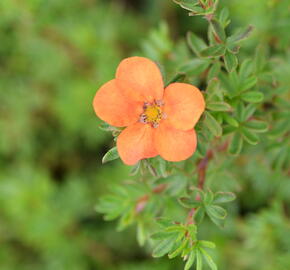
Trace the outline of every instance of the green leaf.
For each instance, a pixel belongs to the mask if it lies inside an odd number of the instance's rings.
[[[251,25],[246,28],[239,30],[234,34],[228,38],[227,42],[230,43],[235,43],[240,42],[244,40],[249,37],[252,32],[254,29],[255,28]]]
[[[112,126],[104,122],[99,125],[99,129],[103,130],[104,131],[117,132],[121,132],[122,129],[117,127]]]
[[[258,103],[263,101],[264,97],[263,93],[256,91],[252,91],[250,92],[242,93],[241,96],[242,99],[247,102],[254,103]]]
[[[204,193],[203,199],[203,203],[206,205],[210,205],[212,202],[214,198],[214,194],[210,189],[209,191]]]
[[[246,141],[250,144],[255,145],[259,142],[259,137],[253,132],[246,128],[243,128],[241,129],[243,137],[245,140]]]
[[[198,241],[200,245],[201,246],[207,248],[215,249],[214,248],[216,247],[215,243],[209,241],[201,240],[199,241]]]
[[[168,239],[166,239],[162,241],[154,248],[152,256],[158,258],[156,257],[161,257],[168,253],[172,248],[174,244],[175,238],[176,237],[172,237]]]
[[[167,218],[158,218],[157,217],[156,222],[160,227],[165,228],[173,225],[173,224],[172,220],[171,220]]]
[[[253,63],[252,59],[247,59],[243,61],[240,67],[239,72],[239,76],[241,80],[242,81],[249,77],[252,74],[253,70]]]
[[[241,134],[237,132],[236,132],[233,137],[230,144],[229,149],[230,150],[228,150],[230,154],[235,155],[239,154],[241,152],[243,144],[243,140]]]
[[[230,115],[225,113],[224,115],[223,113],[223,119],[230,125],[234,127],[238,127],[239,126],[239,122],[233,117]]]
[[[203,57],[209,58],[223,56],[225,52],[225,46],[221,44],[216,45],[212,46],[206,48],[201,51],[200,50],[200,55]]]
[[[224,60],[226,68],[228,72],[231,72],[236,69],[236,68],[238,64],[238,60],[235,54],[230,53],[232,52],[226,51],[225,55],[224,56]]]
[[[241,81],[240,92],[242,92],[249,89],[253,88],[257,83],[257,77],[255,76],[251,76]]]
[[[146,240],[146,232],[144,226],[145,225],[141,222],[139,222],[137,226],[137,239],[140,246],[143,246],[145,244]]]
[[[211,100],[213,96],[214,96],[219,93],[219,91],[220,81],[216,78],[214,78],[210,80],[206,89],[207,99],[207,100]]]
[[[221,11],[219,15],[219,20],[223,27],[225,28],[230,22],[229,15],[229,11],[227,7],[224,7]]]
[[[205,213],[204,207],[198,207],[195,211],[194,216],[194,221],[197,223],[195,224],[200,224],[203,220]]]
[[[207,46],[205,42],[200,38],[193,33],[192,32],[188,32],[186,37],[189,48],[198,56],[201,57],[200,52],[206,48],[207,48]]]
[[[224,126],[223,129],[223,135],[227,135],[231,133],[236,131],[237,129],[238,128],[228,125],[226,126]]]
[[[186,76],[187,75],[183,73],[179,73],[177,74],[170,80],[166,83],[166,87],[167,86],[172,83],[177,82],[183,82],[185,80]]]
[[[173,0],[174,2],[178,4],[183,8],[185,9],[193,12],[196,13],[204,12],[204,10],[200,7],[198,6],[198,2],[194,2],[191,0]]]
[[[205,111],[205,115],[206,115],[204,123],[206,126],[214,136],[220,137],[222,134],[222,128],[220,124],[217,121],[210,113],[206,112]]]
[[[103,156],[102,161],[103,165],[105,163],[116,159],[120,157],[119,156],[117,148],[118,147],[114,147],[111,149]]]
[[[255,69],[256,73],[259,73],[263,71],[265,66],[267,62],[267,52],[265,47],[264,46],[261,46],[257,47],[256,51],[254,65],[255,63]]]
[[[241,122],[245,120],[245,116],[244,118],[245,112],[245,107],[243,102],[239,102],[236,107],[236,111],[237,119]]]
[[[168,232],[173,232],[177,233],[179,232],[183,232],[185,231],[185,227],[182,225],[174,225],[167,227],[165,230]]]
[[[227,213],[225,209],[217,205],[210,205],[212,206],[207,206],[206,209],[207,214],[212,217],[219,219],[225,219],[227,215]]]
[[[168,254],[168,257],[171,259],[175,257],[181,253],[184,249],[188,243],[189,239],[185,239],[182,243],[177,249],[172,252]]]
[[[170,232],[162,231],[158,231],[160,232],[153,233],[150,237],[155,240],[164,240],[171,237],[176,233],[174,232]]]
[[[201,247],[200,250],[202,253],[207,263],[211,269],[212,270],[216,270],[218,269],[216,264],[214,262],[210,255],[203,249]]]
[[[251,130],[255,131],[256,132],[262,133],[267,131],[268,129],[268,124],[266,122],[257,120],[252,120],[248,122],[246,122],[245,121],[244,126]]]
[[[133,176],[137,174],[138,173],[141,166],[141,162],[139,161],[138,163],[134,165],[130,172],[130,175]]]
[[[207,69],[210,63],[208,60],[204,59],[194,59],[182,65],[179,69],[179,71],[185,73],[190,76],[193,75],[197,76],[197,75],[201,73]]]
[[[200,249],[196,249],[196,270],[202,270],[202,256],[199,250]]]
[[[223,27],[219,21],[215,19],[212,19],[210,22],[214,33],[215,35],[219,40],[224,42],[226,38],[226,35]]]
[[[179,198],[179,200],[178,200],[181,205],[186,208],[195,208],[199,206],[200,206],[201,202],[194,199],[195,198],[181,197],[183,198]]]
[[[242,116],[241,121],[244,121],[248,119],[253,115],[257,108],[256,105],[252,104],[248,104],[244,109]]]
[[[217,218],[214,216],[209,216],[210,220],[217,226],[222,229],[223,227],[224,229],[224,225],[225,221],[226,220]]]
[[[208,72],[207,81],[210,82],[213,78],[217,77],[220,71],[221,67],[221,63],[218,61],[216,61],[210,68]]]
[[[208,109],[214,111],[230,111],[232,109],[230,105],[228,103],[222,102],[209,102],[209,104],[208,102],[206,106],[207,108]]]
[[[191,266],[192,266],[194,262],[196,257],[196,253],[195,251],[191,251],[188,258],[184,268],[184,270],[189,270]]]
[[[232,201],[236,199],[236,197],[234,193],[230,192],[219,192],[215,193],[213,204],[214,203],[227,203]]]

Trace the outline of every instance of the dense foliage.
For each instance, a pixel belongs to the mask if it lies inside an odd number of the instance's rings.
[[[290,184],[289,180],[290,148],[290,90],[290,10],[289,1],[267,0],[221,1],[205,0],[147,1],[55,0],[51,1],[35,0],[22,1],[2,0],[0,4],[0,208],[0,270],[50,269],[54,270],[117,269],[202,269],[273,270],[290,270]],[[158,158],[143,161],[133,168],[123,165],[117,158],[113,137],[120,132],[96,119],[91,105],[94,94],[100,85],[111,79],[120,60],[131,55],[141,55],[152,59],[160,65],[166,82],[182,81],[196,85],[204,91],[207,108],[197,127],[198,137],[198,151],[186,162],[170,163]],[[157,259],[151,257],[170,256]]]

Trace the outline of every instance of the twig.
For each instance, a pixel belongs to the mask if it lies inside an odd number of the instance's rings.
[[[152,194],[146,194],[138,199],[136,204],[135,209],[136,213],[140,213],[145,207],[147,204],[149,200],[153,193],[154,194],[159,194],[163,192],[167,187],[168,185],[164,183],[162,184],[161,184],[152,189]]]
[[[209,162],[210,161],[213,159],[214,155],[214,151],[212,150],[208,150],[204,158],[203,158],[199,161],[197,165],[198,181],[197,187],[202,190],[204,189],[204,187],[206,179],[206,174]],[[192,208],[189,212],[187,216],[187,224],[193,224],[194,222],[194,217],[193,219],[196,209],[194,208]],[[228,141],[225,142],[225,143],[218,147],[217,146],[217,151],[220,152],[222,152],[226,150],[228,146]],[[196,199],[198,201],[200,200],[200,196],[201,195],[197,194]]]

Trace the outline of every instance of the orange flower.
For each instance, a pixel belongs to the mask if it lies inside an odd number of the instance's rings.
[[[154,157],[159,155],[166,160],[171,161],[181,161],[187,159],[195,152],[197,141],[195,132],[193,128],[199,119],[205,108],[204,98],[199,89],[189,84],[181,83],[173,83],[164,89],[164,85],[160,71],[155,63],[147,58],[139,57],[130,57],[122,61],[117,68],[116,78],[104,84],[96,94],[93,103],[94,109],[98,117],[113,126],[120,127],[126,127],[117,138],[117,147],[120,157],[125,164],[130,165],[136,164],[139,160]]]

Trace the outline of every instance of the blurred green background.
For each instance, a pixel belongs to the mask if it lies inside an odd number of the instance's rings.
[[[115,231],[115,222],[104,222],[102,216],[94,211],[94,207],[100,195],[108,192],[108,186],[128,178],[130,168],[117,161],[101,166],[101,157],[113,144],[111,135],[98,129],[99,122],[92,109],[92,99],[99,86],[113,77],[116,68],[121,59],[136,54],[149,56],[163,63],[170,60],[170,51],[184,36],[188,29],[205,36],[206,22],[201,18],[188,17],[186,12],[169,0],[48,0],[1,0],[0,5],[0,211],[0,270],[83,270],[94,269],[143,270],[183,269],[181,260],[151,259],[149,247],[139,248],[136,239],[134,226],[120,233]],[[216,175],[214,180],[226,186],[234,178],[238,199],[232,206],[225,231],[205,225],[203,235],[208,239],[215,241],[218,247],[215,256],[220,269],[250,270],[254,269],[269,270],[290,270],[289,200],[290,196],[289,174],[281,169],[272,169],[262,146],[253,147],[239,160],[240,168],[228,171],[223,175]],[[290,42],[290,10],[288,1],[260,0],[229,1],[225,0],[220,4],[229,8],[233,26],[244,26],[251,22],[257,29],[253,37],[245,46],[244,53],[251,55],[254,47],[261,43],[274,44],[273,52],[286,58]],[[159,43],[155,36],[169,35],[167,43]],[[247,163],[247,155],[252,156],[254,152],[255,162]],[[283,71],[289,73],[289,63]],[[290,79],[284,74],[283,79]]]

